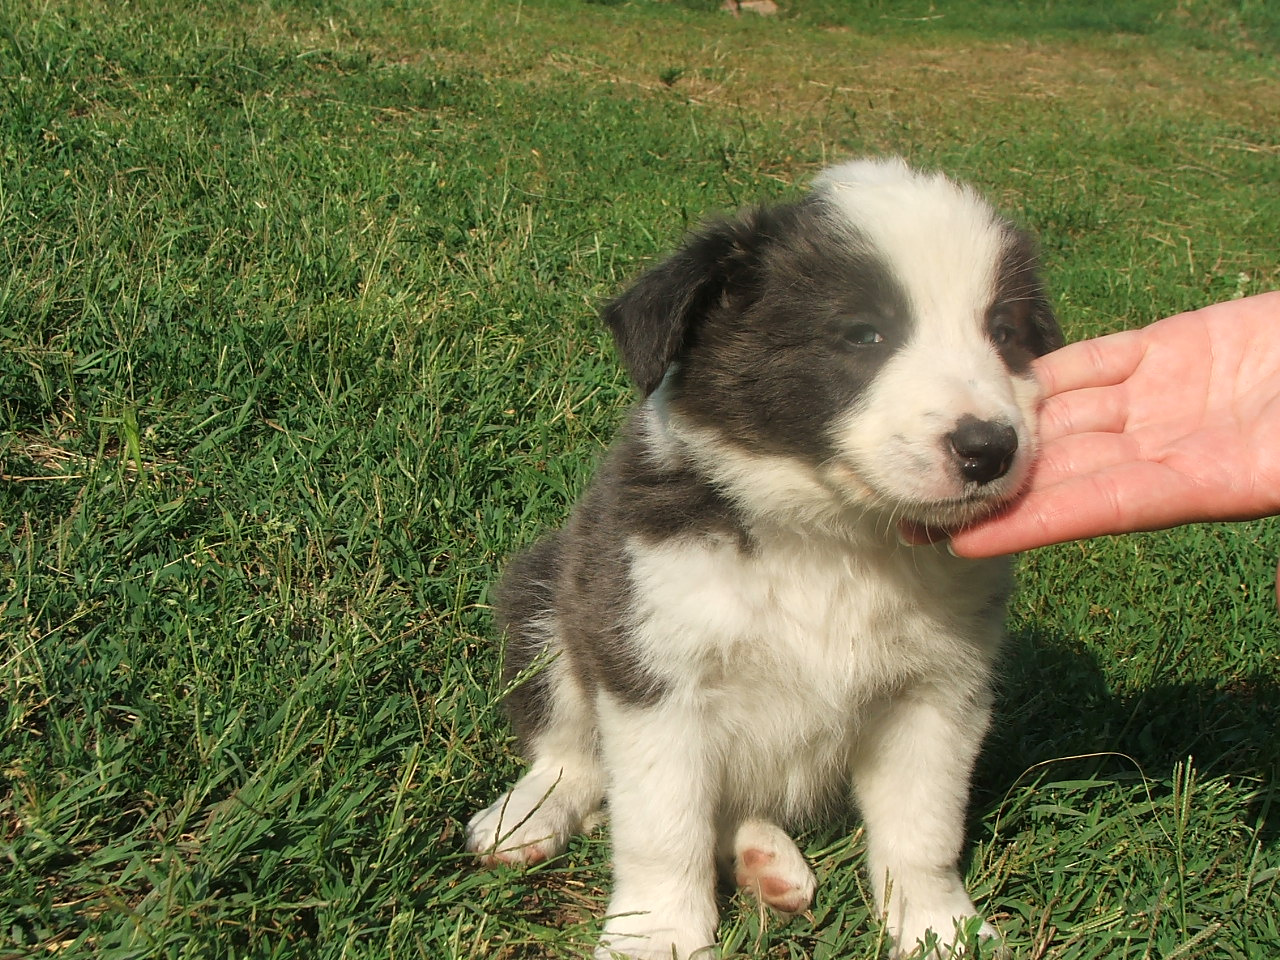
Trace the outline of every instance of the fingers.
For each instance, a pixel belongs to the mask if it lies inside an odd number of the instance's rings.
[[[1111,386],[1123,382],[1137,367],[1146,349],[1146,338],[1141,330],[1121,332],[1098,338],[1075,342],[1035,361],[1035,372],[1048,398],[1064,392],[1086,388]]]
[[[1161,456],[1169,439],[1182,436],[1191,428],[1183,394],[1212,388],[1215,376],[1239,376],[1235,364],[1224,364],[1220,358],[1256,357],[1259,343],[1268,344],[1280,312],[1280,292],[1164,319],[1148,327],[1071,344],[1035,361],[1034,370],[1045,396],[1040,411],[1041,457],[1029,484],[1028,493],[1004,512],[953,535],[952,550],[962,556],[988,556],[1092,536],[1155,529],[1201,520],[1242,518],[1272,511],[1272,501],[1261,507],[1255,494],[1226,504],[1220,464]]]
[[[1072,474],[1063,467],[1061,480],[1044,486],[1037,476],[1037,487],[1002,513],[953,535],[951,543],[952,551],[961,556],[976,557],[1010,553],[1051,544],[1106,535],[1160,529],[1219,517],[1212,502],[1206,502],[1205,490],[1185,476],[1158,463],[1122,458],[1121,462],[1088,474]]]
[[[1126,390],[1121,385],[1075,389],[1069,392],[1049,397],[1041,405],[1039,413],[1039,433],[1042,443],[1047,444],[1067,436],[1092,433],[1121,433],[1128,423],[1130,406]]]
[[[1115,525],[1117,513],[1113,500],[1097,489],[1097,477],[1071,478],[1028,495],[1000,514],[953,534],[950,545],[953,553],[971,558],[1001,555],[1102,534]]]
[[[1144,339],[1140,331],[1127,331],[1105,337],[1071,344],[1036,361],[1036,374],[1045,392],[1039,415],[1039,430],[1042,441],[1048,443],[1066,436],[1089,433],[1120,433],[1125,429],[1129,415],[1130,399],[1122,384],[1133,374],[1145,352]]]

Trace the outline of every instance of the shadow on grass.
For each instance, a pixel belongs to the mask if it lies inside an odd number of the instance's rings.
[[[976,775],[972,807],[975,816],[998,806],[1014,784],[1038,767],[1053,764],[1053,778],[1134,774],[1136,764],[1145,777],[1161,781],[1178,763],[1190,760],[1201,779],[1213,777],[1257,783],[1252,813],[1261,819],[1259,839],[1268,844],[1280,838],[1280,802],[1277,769],[1280,764],[1280,685],[1267,676],[1218,683],[1211,680],[1150,686],[1128,692],[1113,690],[1096,655],[1085,646],[1032,629],[1011,634],[994,720]]]

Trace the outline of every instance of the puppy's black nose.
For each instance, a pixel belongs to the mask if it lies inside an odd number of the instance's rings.
[[[967,415],[959,421],[956,428],[945,437],[958,464],[960,474],[967,480],[982,484],[994,481],[1007,473],[1018,446],[1017,434],[1009,424],[997,421],[986,421]]]

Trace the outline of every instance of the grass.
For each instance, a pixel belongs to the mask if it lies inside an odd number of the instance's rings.
[[[461,826],[519,767],[502,716],[485,592],[505,554],[563,516],[630,396],[594,311],[599,302],[706,213],[795,191],[826,160],[895,150],[970,179],[1041,234],[1058,309],[1074,338],[1129,326],[1208,301],[1276,288],[1279,18],[1271,5],[1245,0],[1096,3],[787,3],[778,18],[728,17],[708,3],[375,3],[371,0],[215,0],[189,5],[52,0],[0,6],[0,655],[4,724],[0,745],[0,956],[537,958],[573,955],[596,931],[609,879],[604,834],[581,839],[559,861],[526,871],[479,872],[462,852]],[[1278,955],[1280,680],[1273,575],[1280,539],[1271,521],[1112,539],[1039,551],[1023,558],[999,722],[983,758],[970,822],[969,885],[1019,958],[1273,958]],[[783,925],[734,899],[724,912],[725,957],[871,959],[885,947],[859,872],[861,836],[853,819],[804,834],[822,885],[812,915]]]

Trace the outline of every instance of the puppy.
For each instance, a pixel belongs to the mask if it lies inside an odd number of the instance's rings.
[[[942,546],[906,547],[897,536],[900,525],[945,529],[989,512],[1018,492],[1034,456],[1037,392],[1029,362],[1061,344],[1029,239],[966,187],[893,159],[854,162],[825,170],[802,200],[710,224],[608,306],[604,314],[629,374],[643,396],[564,530],[549,534],[511,564],[500,585],[497,611],[508,638],[505,676],[517,684],[507,702],[530,769],[510,791],[471,819],[467,844],[484,862],[537,863],[559,851],[607,799],[613,849],[614,889],[596,958],[684,959],[716,939],[716,866],[780,912],[802,912],[814,896],[814,875],[784,828],[853,798],[865,823],[870,878],[898,954],[910,953],[931,929],[947,945],[976,910],[958,874],[969,777],[990,717],[990,680],[1011,582],[1008,560],[958,560]]]

